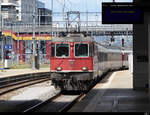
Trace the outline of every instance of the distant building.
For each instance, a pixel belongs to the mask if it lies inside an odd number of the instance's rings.
[[[38,0],[2,0],[1,8],[2,10],[3,18],[9,22],[14,21],[20,23],[22,23],[26,25],[29,24],[33,24],[33,12],[35,8],[35,14],[36,22],[37,24],[40,20],[40,23],[41,25],[50,24],[52,19],[51,16],[51,10],[45,8],[45,3],[42,2]]]
[[[17,16],[16,7],[18,6],[17,1],[19,0],[2,0],[1,6],[2,16],[3,14],[3,19],[9,21],[16,21]]]
[[[25,24],[32,24],[33,14],[34,9],[35,7],[35,12],[37,15],[38,11],[38,1],[36,0],[18,0],[17,2],[19,6],[19,7],[16,8],[17,14],[17,20]]]
[[[44,3],[40,1],[38,1],[38,8],[45,8],[45,3]]]
[[[4,20],[10,21],[14,20],[12,21],[16,21],[26,24],[32,24],[33,14],[34,8],[35,10],[35,14],[39,14],[38,13],[38,0],[2,0],[1,7],[2,12]],[[36,20],[37,22],[37,17],[39,16],[36,15]],[[43,5],[42,2],[41,4]]]
[[[38,23],[40,20],[40,25],[50,25],[52,21],[52,16],[51,18],[52,11],[46,8],[38,8],[39,15],[38,18]]]

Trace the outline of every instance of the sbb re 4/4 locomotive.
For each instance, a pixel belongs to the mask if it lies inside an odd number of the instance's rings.
[[[65,37],[52,38],[51,47],[51,56],[50,60],[51,64],[50,69],[51,67],[51,75],[52,83],[54,84],[55,88],[59,88],[63,91],[84,91],[88,90],[95,80],[99,77],[105,72],[106,72],[110,69],[116,69],[127,66],[129,65],[124,61],[128,61],[124,54],[123,56],[121,51],[116,52],[112,51],[110,52],[103,48],[94,41],[94,38],[87,36],[82,35],[84,34],[69,34]]]

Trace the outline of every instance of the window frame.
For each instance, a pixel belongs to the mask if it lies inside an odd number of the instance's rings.
[[[55,51],[56,47],[56,45],[57,44],[53,43],[51,45],[51,56],[53,59],[56,55],[56,49]],[[52,45],[54,45],[54,56],[52,56]]]
[[[89,58],[89,43],[85,43],[77,42],[74,44],[74,57],[77,58]],[[88,56],[76,56],[75,54],[76,52],[75,47],[76,49],[76,44],[87,44],[88,46]]]
[[[94,57],[94,43],[90,43],[89,46],[89,53],[89,57]],[[91,51],[90,49],[91,47],[90,46],[92,46],[92,49]],[[91,52],[92,51],[92,54]],[[91,54],[93,55],[90,55]]]
[[[55,46],[55,57],[58,58],[69,58],[70,56],[70,44],[68,43],[56,43]],[[57,53],[57,45],[61,45],[59,44],[67,44],[69,49],[68,52],[68,56],[64,57],[60,57],[56,55]]]

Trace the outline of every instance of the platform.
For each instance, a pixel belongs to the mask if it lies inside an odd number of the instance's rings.
[[[50,69],[48,68],[42,68],[38,70],[26,69],[6,69],[2,71],[0,71],[0,78],[10,77],[13,76],[26,74],[37,73],[46,72],[50,72]]]
[[[133,75],[127,70],[123,71],[113,72],[109,74],[108,74],[106,78],[100,83],[97,84],[94,88],[94,89],[89,92],[86,97],[69,110],[69,112],[150,112],[150,103],[148,100],[148,92],[145,90],[142,91],[138,90],[133,90]]]

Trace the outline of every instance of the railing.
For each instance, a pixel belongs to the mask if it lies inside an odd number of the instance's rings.
[[[80,30],[83,31],[97,31],[101,32],[108,31],[131,31],[133,30],[133,26],[131,24],[125,25],[120,25],[122,24],[116,25],[118,24],[110,25],[102,25],[100,21],[98,22],[93,21],[85,22],[87,21],[82,21],[80,26]],[[3,30],[12,30],[13,28],[13,31],[18,32],[32,32],[33,30],[33,24],[31,23],[26,24],[20,23],[16,23],[11,22],[7,23],[4,23]],[[66,31],[65,22],[61,21],[63,22],[58,21],[54,21],[53,24],[53,29],[52,27],[53,32],[59,32]],[[51,30],[51,24],[47,25],[40,25],[37,23],[36,22],[35,28],[35,32],[49,32],[50,34]],[[71,29],[75,30],[77,28],[73,27]],[[87,24],[88,22],[88,26]]]

